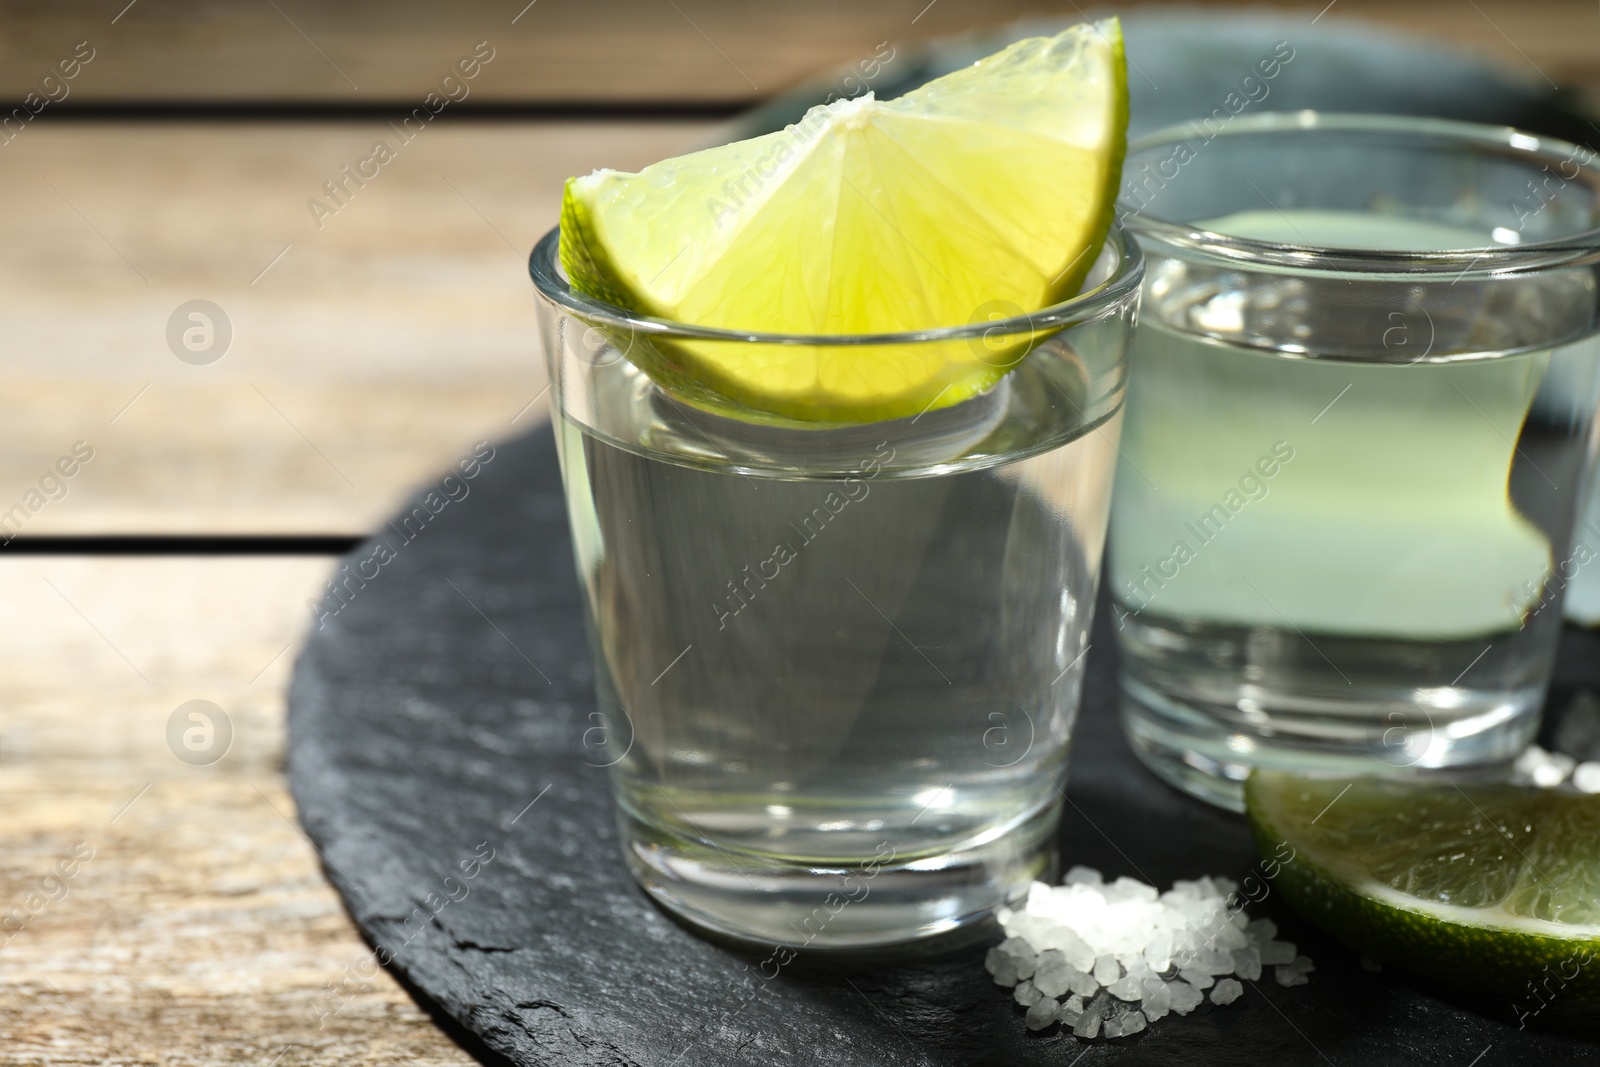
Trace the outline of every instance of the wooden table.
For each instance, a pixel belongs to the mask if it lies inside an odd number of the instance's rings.
[[[556,216],[561,178],[602,165],[633,168],[712,138],[718,119],[819,69],[870,54],[876,42],[947,34],[1030,13],[1072,14],[1075,4],[926,0],[870,6],[836,0],[744,6],[731,0],[540,1],[349,4],[73,0],[48,6],[0,3],[0,98],[20,101],[86,41],[94,55],[51,103],[0,147],[0,516],[23,503],[21,532],[0,558],[0,1064],[428,1064],[472,1061],[387,974],[354,990],[339,1013],[320,1018],[315,1005],[366,952],[298,828],[282,776],[284,685],[338,540],[372,529],[407,491],[479,440],[505,439],[546,417],[525,252]],[[1534,77],[1600,88],[1600,10],[1554,0],[1335,0],[1323,18],[1368,17],[1479,49]],[[495,53],[470,88],[333,214],[314,215],[306,202],[372,149],[481,40]],[[234,731],[227,755],[209,767],[185,764],[168,745],[168,719],[191,699],[218,704]],[[166,336],[175,308],[197,298],[221,307],[233,335],[214,362],[179,360]],[[75,445],[93,456],[59,484],[46,474]],[[1311,20],[1322,4],[1293,5]]]

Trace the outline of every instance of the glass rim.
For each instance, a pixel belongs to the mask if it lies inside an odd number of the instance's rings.
[[[1600,225],[1573,235],[1533,242],[1436,251],[1358,249],[1262,241],[1218,233],[1139,210],[1127,213],[1119,195],[1118,220],[1137,237],[1156,240],[1169,247],[1242,266],[1256,264],[1307,273],[1471,277],[1590,265],[1600,261]],[[1600,204],[1600,170],[1593,166],[1597,153],[1564,140],[1511,127],[1425,117],[1306,111],[1270,112],[1233,118],[1219,132],[1211,133],[1198,118],[1150,132],[1130,142],[1126,157],[1205,136],[1208,142],[1237,136],[1308,132],[1401,134],[1519,157],[1536,166],[1575,164],[1577,172],[1563,181],[1587,184]],[[1586,162],[1576,163],[1579,152],[1588,155]]]
[[[539,295],[553,306],[593,323],[646,335],[728,342],[828,347],[920,344],[954,340],[992,338],[996,335],[1027,334],[1057,330],[1102,319],[1138,295],[1146,266],[1142,248],[1115,219],[1096,255],[1097,260],[1109,247],[1118,258],[1114,272],[1098,285],[1067,300],[1036,311],[994,320],[921,330],[874,334],[792,334],[697,326],[630,311],[575,291],[559,270],[559,224],[539,239],[529,257],[529,272]]]

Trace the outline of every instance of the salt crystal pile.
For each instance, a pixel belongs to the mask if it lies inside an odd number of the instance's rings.
[[[1001,909],[997,916],[1008,937],[987,954],[985,965],[997,985],[1012,988],[1015,1001],[1027,1009],[1026,1026],[1037,1031],[1058,1023],[1085,1039],[1125,1037],[1139,1032],[1168,1013],[1186,1015],[1208,998],[1216,1005],[1230,1004],[1244,993],[1239,979],[1255,982],[1270,965],[1281,986],[1306,985],[1313,961],[1296,953],[1295,944],[1276,940],[1277,928],[1269,919],[1251,920],[1236,904],[1237,885],[1224,877],[1179,881],[1166,893],[1126,876],[1107,884],[1097,870],[1074,866],[1060,887],[1034,882],[1022,910]]]
[[[1571,756],[1557,752],[1549,752],[1536,745],[1531,745],[1514,760],[1512,771],[1512,780],[1520,784],[1530,784],[1544,788],[1556,788],[1563,784],[1576,768],[1576,762]]]
[[[1536,786],[1548,789],[1558,788],[1569,781],[1577,791],[1588,794],[1600,793],[1600,761],[1579,762],[1565,753],[1547,751],[1536,745],[1530,745],[1517,757],[1512,766],[1511,779],[1515,784]]]

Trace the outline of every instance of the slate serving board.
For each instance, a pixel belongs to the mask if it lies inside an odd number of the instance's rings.
[[[1268,979],[1232,1005],[1165,1019],[1133,1038],[1087,1044],[1056,1028],[1030,1035],[1007,991],[992,985],[980,964],[987,940],[928,953],[827,964],[801,958],[768,981],[754,959],[698,938],[656,909],[630,879],[621,860],[593,714],[592,678],[554,453],[548,428],[502,446],[474,480],[433,487],[436,501],[470,489],[423,522],[395,523],[349,558],[348,604],[325,615],[298,661],[290,695],[289,775],[302,818],[350,912],[385,963],[483,1060],[562,1065],[837,1064],[1435,1064],[1445,1067],[1596,1060],[1600,1046],[1570,1035],[1517,1028],[1506,1004],[1467,1009],[1390,970],[1375,974],[1269,897],[1251,913],[1269,916],[1318,963],[1311,985],[1284,990]],[[1507,123],[1568,137],[1586,137],[1587,121],[1545,84],[1387,34],[1279,15],[1205,11],[1126,16],[1134,133],[1207,112],[1281,39],[1297,50],[1261,106],[1426,114]],[[1115,645],[1103,609],[1093,640],[1059,843],[1062,859],[1161,884],[1209,872],[1243,877],[1255,859],[1241,820],[1167,788],[1136,763],[1116,727]],[[1054,32],[1060,24],[1037,23],[924,50],[901,49],[871,86],[888,98],[1029,33]],[[1600,687],[1600,636],[1568,630],[1550,708],[1583,707]],[[784,96],[722,131],[730,139],[781,127],[829,92],[849,93],[840,73]]]
[[[1168,1016],[1137,1037],[1087,1044],[1056,1028],[1030,1035],[1008,991],[992,985],[981,963],[986,941],[905,959],[867,958],[831,965],[803,959],[765,980],[759,962],[697,937],[658,910],[632,882],[619,855],[605,771],[596,765],[591,672],[551,433],[545,427],[500,447],[460,498],[401,534],[393,523],[382,538],[393,556],[321,623],[297,663],[290,696],[289,774],[300,815],[347,907],[378,953],[423,999],[468,1032],[467,1045],[485,1059],[558,1065],[845,1064],[1433,1064],[1458,1066],[1594,1060],[1600,1045],[1554,1032],[1518,1031],[1504,1004],[1473,1012],[1389,970],[1375,974],[1269,897],[1251,913],[1271,916],[1318,964],[1310,986],[1284,989],[1267,979],[1228,1008],[1204,1005],[1188,1018]],[[1134,761],[1115,719],[1115,649],[1104,609],[1093,639],[1059,845],[1063,860],[1161,884],[1210,872],[1243,877],[1255,859],[1241,820],[1164,786]],[[1600,637],[1569,629],[1551,707],[1566,707],[1580,689],[1600,687]],[[376,553],[376,541],[351,554],[350,574]]]

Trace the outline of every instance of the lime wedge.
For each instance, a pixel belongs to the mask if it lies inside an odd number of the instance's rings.
[[[1128,96],[1120,25],[1112,19],[1074,27],[1052,38],[1031,38],[887,103],[869,94],[816,107],[783,131],[660,162],[634,174],[603,170],[567,181],[562,212],[560,259],[575,289],[620,307],[685,323],[750,332],[801,334],[880,334],[986,322],[1043,308],[1077,293],[1109,229],[1125,146]],[[699,401],[724,401],[801,420],[858,421],[904,416],[959,402],[993,385],[1028,350],[1026,335],[1018,341],[985,344],[981,338],[912,346],[830,347],[693,341],[636,345],[630,356],[662,384]]]
[[[1600,796],[1502,784],[1455,784],[1437,779],[1304,779],[1278,772],[1256,771],[1246,785],[1247,814],[1259,851],[1278,865],[1272,884],[1300,912],[1358,950],[1470,993],[1506,998],[1501,1007],[1527,1018],[1549,1006],[1554,1016],[1592,1015],[1600,1004]]]

